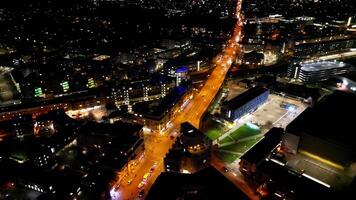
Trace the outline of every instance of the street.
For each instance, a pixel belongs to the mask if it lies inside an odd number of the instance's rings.
[[[215,68],[200,91],[198,92],[185,109],[178,113],[172,121],[172,126],[165,130],[162,134],[154,133],[150,133],[145,136],[145,156],[142,161],[137,161],[142,163],[137,165],[137,169],[132,170],[132,172],[126,170],[121,174],[122,180],[114,184],[113,197],[112,199],[120,199],[124,200],[129,199],[135,199],[142,190],[144,190],[145,195],[161,172],[163,172],[163,159],[170,148],[175,141],[169,138],[169,134],[175,132],[179,132],[180,124],[187,121],[199,129],[200,120],[210,105],[225,80],[225,77],[237,55],[242,53],[242,48],[238,43],[242,37],[242,21],[241,8],[242,0],[237,2],[236,11],[237,22],[231,37],[228,41],[226,47],[220,56],[219,54],[215,60]],[[157,167],[144,182],[143,180],[146,173],[149,173],[152,167],[155,163],[159,163]],[[129,184],[128,180],[133,180]]]

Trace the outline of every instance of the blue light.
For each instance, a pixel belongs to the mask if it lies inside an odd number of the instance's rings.
[[[256,125],[249,122],[245,124],[247,125],[247,126],[252,129],[259,130],[259,127]]]
[[[295,111],[295,107],[293,105],[289,105],[287,109],[288,111],[293,112]]]
[[[118,191],[114,188],[113,187],[110,191],[110,195],[112,200],[116,200],[119,199],[120,195]]]
[[[183,66],[181,67],[180,67],[176,69],[176,73],[181,73],[188,72],[188,70],[189,70],[187,66]]]

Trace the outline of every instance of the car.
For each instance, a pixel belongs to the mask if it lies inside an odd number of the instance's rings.
[[[224,172],[228,172],[229,171],[227,167],[223,166],[222,169]]]
[[[139,189],[143,187],[144,186],[146,182],[145,181],[141,181],[138,186]]]
[[[142,198],[143,197],[145,193],[144,190],[141,190],[138,195],[138,197]]]
[[[131,184],[133,180],[134,179],[130,179],[126,182],[129,184]]]
[[[148,172],[144,174],[143,178],[144,180],[148,179],[151,175],[151,174],[152,173]]]
[[[156,161],[153,166],[150,168],[150,172],[153,172],[157,167],[158,163]]]

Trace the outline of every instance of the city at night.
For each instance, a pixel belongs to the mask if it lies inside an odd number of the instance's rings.
[[[0,200],[307,200],[311,199],[330,200],[356,199],[356,41],[356,0],[0,0]]]

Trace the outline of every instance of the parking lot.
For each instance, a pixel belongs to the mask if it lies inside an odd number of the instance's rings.
[[[286,97],[279,96],[274,94],[271,94],[268,99],[268,101],[257,110],[251,114],[250,121],[248,122],[255,124],[263,129],[262,132],[266,132],[273,127],[279,127],[284,128],[294,119],[307,108],[307,105],[300,101]]]
[[[270,94],[268,100],[255,111],[247,114],[233,123],[226,122],[226,126],[228,126],[232,129],[229,131],[234,131],[243,125],[247,123],[251,123],[256,125],[260,128],[262,133],[265,133],[273,127],[279,127],[284,128],[292,121],[301,113],[307,108],[307,105],[299,100],[294,99],[273,94]],[[221,139],[227,135],[223,134]]]

